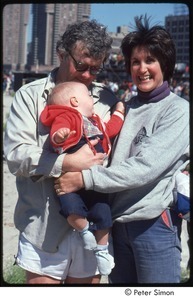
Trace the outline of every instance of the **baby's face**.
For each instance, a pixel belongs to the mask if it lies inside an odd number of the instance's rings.
[[[89,92],[86,86],[82,85],[78,92],[77,98],[79,102],[79,106],[78,109],[83,115],[87,117],[91,117],[94,112],[94,104],[93,99],[89,94]]]

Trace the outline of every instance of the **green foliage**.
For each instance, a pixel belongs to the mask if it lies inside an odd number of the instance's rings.
[[[26,280],[25,275],[25,270],[16,265],[11,264],[13,263],[8,262],[4,270],[3,275],[3,279],[5,283],[10,284],[25,284]]]
[[[8,262],[5,268],[3,273],[3,277],[5,284],[21,285],[25,284],[26,280],[25,274],[25,270],[16,265],[14,265],[10,262]],[[190,272],[189,269],[182,269],[181,274],[181,283],[184,283],[189,280],[190,276]],[[103,283],[107,283],[108,285],[108,278],[106,277],[102,277],[101,281],[102,285]]]
[[[189,268],[185,269],[182,269],[181,272],[181,283],[184,283],[189,280],[190,276],[190,272]]]

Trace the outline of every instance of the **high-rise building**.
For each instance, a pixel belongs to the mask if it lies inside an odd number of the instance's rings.
[[[91,5],[87,3],[80,3],[79,5],[78,3],[77,10],[77,21],[85,21],[89,19],[90,18],[91,10]]]
[[[83,3],[77,4],[79,3],[53,3],[47,4],[41,3],[37,4],[9,4],[4,7],[3,12],[3,61],[4,69],[9,70],[24,70],[26,66],[29,70],[32,65],[32,69],[41,70],[41,66],[45,71],[46,67],[49,71],[53,67],[58,65],[58,59],[56,53],[56,43],[62,33],[63,34],[68,24],[70,24],[79,21],[89,20],[90,16],[91,4]],[[32,28],[32,34],[30,44],[28,44],[28,27]],[[30,10],[31,8],[32,24],[30,22]]]
[[[189,15],[187,14],[188,15],[183,15],[167,16],[165,19],[165,27],[170,33],[175,43],[176,49],[176,63],[183,63],[189,65],[189,57],[190,47],[189,25]]]
[[[9,4],[4,7],[3,12],[3,65],[6,70],[15,69],[23,69],[26,63],[27,55],[27,27],[29,20],[29,14],[30,4]]]
[[[125,25],[123,26],[119,26],[117,27],[117,31],[116,33],[112,32],[109,32],[109,33],[113,40],[112,47],[112,52],[113,54],[117,54],[121,52],[120,48],[122,39],[126,36],[125,35],[129,33],[129,27]]]
[[[45,4],[32,4],[33,25],[32,28],[32,39],[31,50],[28,57],[28,64],[35,66],[36,70],[39,70],[53,67],[58,65],[58,58],[56,52],[56,43],[59,38],[64,32],[67,26],[72,23],[79,21],[88,20],[90,17],[90,4],[85,4],[81,3],[79,4],[71,3],[60,4],[62,3],[49,4]]]

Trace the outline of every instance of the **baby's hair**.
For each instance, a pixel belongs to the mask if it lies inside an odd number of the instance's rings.
[[[48,97],[48,104],[51,105],[65,105],[69,104],[69,101],[74,95],[76,87],[77,82],[64,82],[56,85],[51,91],[51,92]]]

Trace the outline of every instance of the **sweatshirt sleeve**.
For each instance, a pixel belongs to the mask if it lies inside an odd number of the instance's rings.
[[[94,166],[87,170],[82,171],[84,183],[87,190],[95,190],[99,192],[110,193],[117,192],[140,187],[160,180],[172,170],[177,162],[181,160],[181,165],[183,162],[183,155],[189,144],[189,104],[183,100],[181,105],[171,105],[162,118],[161,118],[157,127],[142,145],[140,150],[137,154],[130,157],[127,156],[122,160],[114,164],[107,168],[100,166]],[[114,156],[119,156],[120,155],[119,151],[127,152],[127,150],[130,146],[127,142],[127,139],[117,142],[122,143],[120,147],[118,152],[115,148]],[[124,131],[127,132],[127,128],[124,127]],[[121,138],[120,134],[119,141]]]

